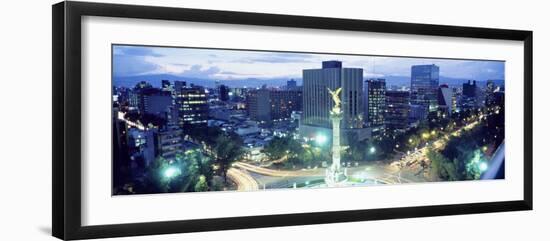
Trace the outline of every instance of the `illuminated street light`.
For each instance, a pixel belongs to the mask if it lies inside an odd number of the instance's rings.
[[[371,147],[369,150],[370,154],[372,154],[376,152],[376,151],[375,147]]]
[[[481,172],[485,172],[488,168],[488,166],[486,162],[480,162],[479,165],[479,169]]]
[[[322,145],[326,143],[327,139],[327,137],[326,136],[322,134],[318,134],[315,139],[315,140],[318,145]]]
[[[165,177],[170,179],[170,178],[174,177],[178,175],[178,169],[177,169],[174,167],[170,167],[166,169],[163,174],[164,174]]]
[[[427,139],[430,137],[429,133],[425,132],[427,133],[423,133],[422,136],[422,138]]]

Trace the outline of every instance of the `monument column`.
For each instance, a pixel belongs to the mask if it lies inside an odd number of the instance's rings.
[[[338,173],[341,169],[341,154],[340,149],[341,151],[340,144],[340,123],[342,119],[342,113],[335,113],[331,111],[330,115],[332,122],[332,134],[333,132],[332,139],[332,169]]]
[[[341,157],[340,136],[341,132],[340,127],[340,121],[341,123],[343,113],[340,107],[341,100],[339,95],[341,91],[341,88],[339,88],[334,91],[328,90],[331,95],[334,102],[335,103],[333,107],[330,112],[330,117],[332,121],[332,162],[331,166],[327,169],[326,173],[325,182],[328,186],[333,186],[347,179],[344,172],[341,167]]]

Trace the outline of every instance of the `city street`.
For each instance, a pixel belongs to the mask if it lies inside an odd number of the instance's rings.
[[[429,162],[427,155],[430,145],[424,145],[424,146],[395,161],[390,164],[377,164],[377,163],[347,167],[346,172],[350,178],[359,182],[363,181],[365,185],[389,184],[412,183],[436,181],[431,177],[429,172],[424,172],[428,169]],[[242,161],[233,164],[231,169],[228,172],[228,177],[235,182],[239,190],[243,190],[248,191],[253,190],[279,188],[288,188],[323,182],[325,175],[325,168],[317,168],[297,170],[279,170],[262,167]],[[442,150],[450,139],[450,136],[459,136],[463,131],[470,130],[479,124],[479,121],[475,120],[470,123],[455,130],[450,133],[442,135],[440,138],[431,142],[431,147],[435,150]],[[424,166],[421,164],[424,160]]]

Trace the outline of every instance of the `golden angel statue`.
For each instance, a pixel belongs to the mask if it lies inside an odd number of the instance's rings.
[[[333,91],[329,88],[327,88],[332,97],[333,100],[335,104],[333,108],[334,109],[340,109],[341,100],[340,99],[340,93],[342,89],[343,88],[339,88]]]

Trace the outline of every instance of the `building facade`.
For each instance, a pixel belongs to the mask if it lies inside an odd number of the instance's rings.
[[[436,111],[438,106],[437,102],[437,98],[439,83],[439,66],[433,64],[431,65],[415,65],[411,67],[411,89],[410,87],[411,95],[411,104],[419,107],[416,108],[424,108],[426,113],[426,114],[431,111]]]
[[[271,90],[270,93],[271,117],[271,119],[277,120],[290,118],[293,111],[301,111],[302,107],[302,91],[296,90]]]
[[[439,110],[443,113],[444,113],[448,116],[449,116],[455,111],[456,107],[456,103],[455,96],[453,90],[447,85],[441,85],[438,91],[438,102]]]
[[[332,127],[330,117],[330,111],[334,104],[330,95],[328,89],[335,90],[342,87],[340,95],[343,118],[341,122],[341,127],[345,133],[347,129],[359,129],[363,127],[363,112],[364,108],[363,97],[363,69],[359,68],[343,68],[341,61],[324,61],[321,69],[309,69],[303,70],[303,97],[302,108],[303,108],[300,125],[300,133],[303,137],[310,138],[316,135],[320,129],[330,130]]]
[[[380,126],[384,125],[385,121],[384,122],[386,103],[386,86],[385,79],[372,79],[366,81],[367,87],[366,86],[367,94],[367,101],[366,108],[367,112],[366,119],[369,126]]]
[[[483,97],[480,92],[481,92],[477,85],[477,83],[474,79],[474,81],[467,80],[469,81],[465,83],[463,83],[460,105],[461,110],[471,110],[480,107],[480,102],[482,101]]]
[[[289,90],[295,89],[297,88],[297,84],[296,80],[292,79],[290,80],[288,80],[287,83],[286,88]]]
[[[208,97],[204,88],[199,86],[192,86],[190,87],[181,87],[175,90],[175,97],[176,107],[178,115],[178,126],[184,130],[191,127],[196,126],[206,126],[207,124],[209,108],[208,103]]]
[[[180,128],[177,127],[173,128],[167,128],[155,131],[155,155],[162,157],[168,160],[175,158],[176,154],[183,150],[183,142],[182,135],[183,137],[183,132]]]
[[[218,90],[219,92],[219,100],[222,101],[228,101],[229,99],[229,87],[225,85],[220,85]]]
[[[246,100],[247,110],[249,117],[253,120],[263,122],[272,122],[270,121],[290,118],[293,111],[300,111],[302,107],[302,91],[296,90],[286,90],[268,89],[264,88],[262,89],[252,90],[248,92]]]
[[[410,107],[409,103],[410,99],[410,93],[407,91],[389,91],[389,90],[385,92],[386,99],[385,118],[385,128],[390,132],[399,131],[403,131],[407,130],[408,126],[408,122]]]
[[[158,116],[163,117],[167,111],[168,112],[173,103],[172,102],[172,97],[170,92],[156,91],[151,93],[145,94],[142,97],[143,105],[142,103],[144,113]]]
[[[271,113],[270,94],[268,89],[255,89],[247,92],[246,98],[246,107],[248,116],[253,120],[261,122],[269,122],[271,119]]]

